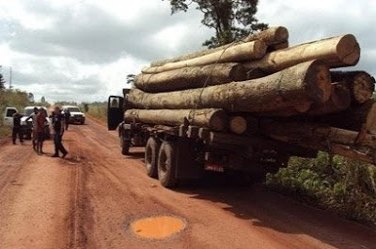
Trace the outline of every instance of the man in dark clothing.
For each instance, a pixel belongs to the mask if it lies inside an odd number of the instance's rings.
[[[19,139],[22,145],[23,143],[22,133],[21,126],[21,119],[22,115],[17,112],[13,114],[13,127],[12,134],[13,144],[16,144],[16,139],[18,134]]]
[[[69,122],[71,115],[70,111],[68,110],[70,109],[66,109],[64,112],[65,124],[65,130],[68,130]]]
[[[62,152],[62,157],[65,158],[65,157],[68,153],[66,149],[64,147],[62,143],[62,138],[64,131],[64,116],[61,112],[60,108],[59,107],[55,107],[54,111],[51,117],[52,121],[53,128],[55,133],[54,136],[55,153],[52,157],[59,157],[59,152]]]

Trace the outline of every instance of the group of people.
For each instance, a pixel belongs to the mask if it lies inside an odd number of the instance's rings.
[[[46,137],[46,125],[47,112],[44,108],[40,108],[34,107],[34,111],[25,121],[32,120],[32,142],[33,148],[39,155],[43,154],[43,143]],[[59,157],[61,152],[64,159],[68,153],[68,152],[64,147],[62,143],[62,139],[64,132],[64,127],[69,128],[65,123],[69,123],[69,116],[67,121],[66,120],[59,107],[55,107],[50,117],[54,133],[54,140],[55,152],[51,157]],[[16,144],[17,135],[21,143],[23,143],[23,139],[21,123],[21,119],[22,115],[16,112],[13,116],[13,133],[12,131],[13,144]]]

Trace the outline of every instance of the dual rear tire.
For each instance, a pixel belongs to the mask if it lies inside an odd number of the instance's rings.
[[[147,142],[145,149],[145,163],[147,175],[154,178],[159,178],[160,183],[165,187],[170,188],[175,187],[177,183],[176,174],[177,160],[176,162],[177,151],[176,146],[174,146],[173,142],[166,141],[160,142],[160,140],[154,137],[150,137]]]

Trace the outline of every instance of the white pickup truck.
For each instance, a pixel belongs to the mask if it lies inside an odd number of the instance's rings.
[[[17,108],[13,107],[6,107],[3,115],[3,124],[6,126],[13,127],[13,115],[17,112],[18,112]]]

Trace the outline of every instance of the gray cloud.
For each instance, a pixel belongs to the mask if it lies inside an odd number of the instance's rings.
[[[93,5],[87,5],[78,14],[67,8],[60,10],[53,10],[46,8],[42,9],[54,16],[56,22],[52,28],[40,30],[30,30],[23,27],[15,22],[11,31],[14,35],[10,41],[11,48],[17,51],[42,56],[62,56],[74,58],[84,63],[100,64],[105,63],[109,63],[127,55],[147,61],[157,58],[161,58],[169,54],[168,47],[161,46],[157,48],[153,42],[152,36],[158,31],[177,23],[181,23],[187,25],[193,24],[192,20],[192,15],[182,15],[180,19],[170,16],[166,10],[145,11],[144,16],[131,23],[125,23]],[[195,44],[200,44],[204,37],[190,36],[190,42],[181,44],[182,50],[187,49],[190,43]],[[199,18],[193,18],[195,21]],[[200,26],[197,22],[196,26]]]
[[[71,100],[80,101],[105,100],[108,94],[121,91],[125,84],[125,75],[129,73],[137,73],[140,67],[153,60],[172,56],[199,49],[203,41],[213,33],[200,23],[203,14],[195,10],[171,16],[167,0],[161,5],[159,0],[150,1],[150,5],[160,6],[156,8],[145,8],[140,15],[129,21],[120,18],[103,8],[83,1],[71,5],[57,6],[48,1],[26,1],[20,1],[27,13],[33,14],[52,25],[41,28],[31,28],[19,19],[16,12],[3,19],[0,15],[0,46],[8,46],[13,54],[9,59],[14,73],[14,84],[18,87],[34,93],[38,97],[44,95],[50,100]],[[348,2],[344,0],[335,0],[326,4],[338,3],[338,6],[323,8],[317,6],[324,6],[323,2],[309,1],[298,3],[291,0],[260,1],[258,19],[273,26],[282,24],[290,29],[290,44],[294,44],[346,33],[352,33],[356,35],[362,48],[362,59],[356,68],[366,70],[376,75],[376,67],[373,66],[376,60],[376,39],[373,19],[376,14],[376,5],[370,1]],[[174,27],[174,33],[164,31]]]

